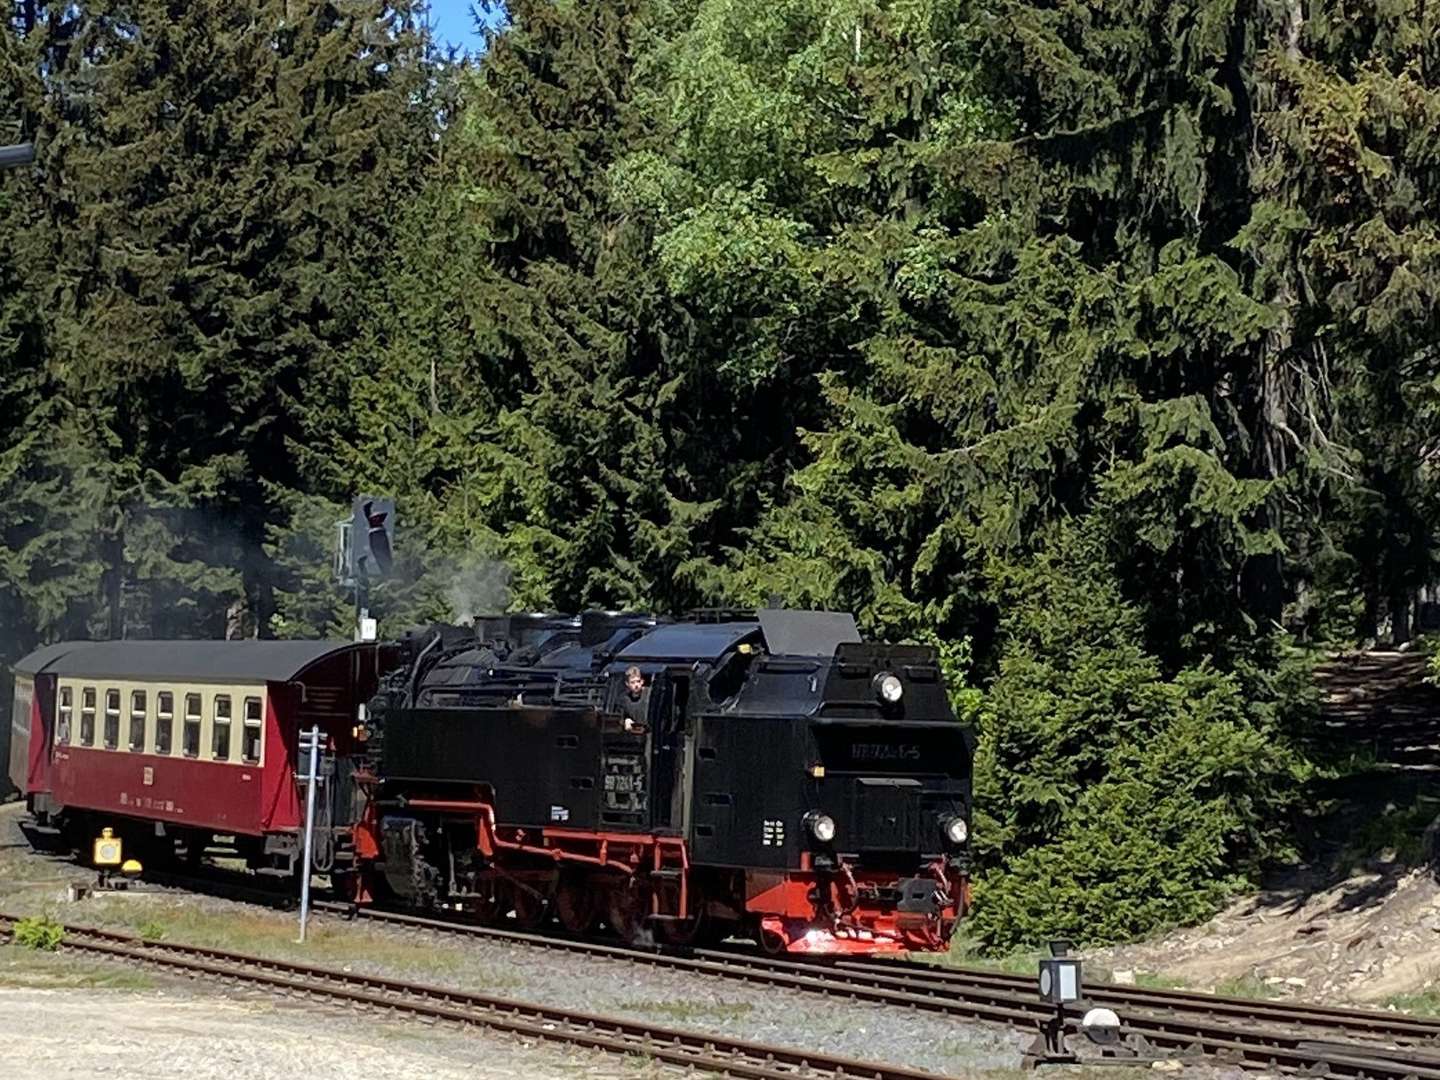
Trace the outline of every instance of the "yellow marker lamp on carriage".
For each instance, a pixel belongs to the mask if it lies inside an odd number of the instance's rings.
[[[875,691],[880,700],[887,704],[897,704],[903,696],[903,684],[899,677],[892,673],[885,672],[876,676],[874,682]]]
[[[114,835],[114,830],[108,826],[102,829],[101,836],[93,842],[92,861],[96,867],[110,867],[119,866],[122,861],[122,841]]]

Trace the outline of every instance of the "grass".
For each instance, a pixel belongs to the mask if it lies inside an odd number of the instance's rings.
[[[91,989],[141,991],[153,989],[159,984],[150,973],[122,966],[82,960],[61,954],[47,953],[12,945],[0,946],[0,986],[9,989]]]
[[[1138,987],[1161,990],[1180,990],[1187,989],[1188,985],[1184,980],[1160,973],[1136,971],[1135,976],[1135,985]]]
[[[1383,1007],[1391,1007],[1412,1015],[1433,1017],[1440,1016],[1440,987],[1434,987],[1421,991],[1392,996],[1383,1002]]]
[[[1278,996],[1275,988],[1267,985],[1259,978],[1253,975],[1244,975],[1223,980],[1215,985],[1214,992],[1217,996],[1257,999],[1272,999]]]
[[[1022,949],[999,955],[988,954],[982,951],[982,946],[966,934],[966,929],[963,925],[952,939],[948,950],[943,953],[912,954],[912,958],[919,961],[947,966],[970,967],[1015,974],[1034,975],[1037,971],[1037,962],[1042,955],[1049,955],[1038,949]]]
[[[298,927],[295,915],[236,905],[221,905],[163,894],[141,892],[94,894],[78,904],[57,903],[54,885],[4,897],[4,909],[14,914],[46,916],[58,922],[93,926],[133,934],[147,940],[188,944],[249,953],[275,959],[301,961],[329,967],[362,969],[420,981],[433,981],[487,992],[520,986],[519,980],[493,966],[477,966],[464,949],[457,949],[442,941],[383,933],[370,926],[355,926],[323,918],[310,922],[305,945],[297,944]],[[28,856],[24,869],[33,871],[34,856]]]
[[[947,952],[938,954],[911,954],[911,959],[920,962],[948,966],[972,968],[1010,974],[1037,976],[1039,959],[1050,954],[1047,949],[1021,949],[998,955],[984,953],[978,943],[965,938],[963,927],[952,940],[950,948]],[[1134,975],[1134,986],[1160,990],[1178,990],[1191,989],[1187,982],[1177,977],[1158,972],[1136,971]],[[1095,964],[1087,964],[1084,971],[1084,980],[1091,983],[1113,982],[1113,971]]]
[[[452,977],[464,967],[465,952],[420,939],[407,939],[323,920],[310,922],[305,945],[297,943],[298,926],[294,915],[235,908],[211,910],[184,901],[164,900],[157,904],[134,905],[131,897],[98,896],[69,918],[134,933],[148,939],[245,952],[276,959],[295,960],[336,967],[360,964],[371,970],[400,970],[413,977]],[[517,985],[515,980],[499,972],[466,970],[466,981],[489,989]]]
[[[1386,806],[1382,812],[1359,821],[1346,842],[1341,858],[1352,870],[1371,860],[1395,861],[1405,866],[1416,866],[1424,860],[1424,831],[1435,820],[1437,809],[1434,798],[1418,795],[1409,806]]]
[[[633,1012],[659,1015],[680,1024],[700,1020],[729,1020],[743,1017],[754,1011],[750,1003],[631,1001],[622,1004],[617,1011],[626,1014]]]

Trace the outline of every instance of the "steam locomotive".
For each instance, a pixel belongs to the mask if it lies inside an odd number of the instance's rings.
[[[436,626],[383,645],[278,642],[80,643],[20,663],[16,678],[28,720],[20,782],[36,814],[82,836],[109,825],[170,854],[225,839],[256,869],[299,873],[301,775],[297,733],[313,725],[325,732],[317,869],[355,901],[463,911],[480,920],[535,926],[553,920],[581,935],[604,924],[622,937],[684,944],[744,933],[774,952],[869,952],[942,950],[967,907],[973,735],[951,712],[935,654],[924,647],[862,643],[850,615],[765,609],[701,612],[680,621],[610,612],[480,618],[468,627]]]

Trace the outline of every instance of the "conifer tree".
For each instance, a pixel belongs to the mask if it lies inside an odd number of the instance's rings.
[[[392,476],[413,467],[398,458],[420,448],[440,451],[440,464],[425,459],[407,482],[436,508],[435,537],[444,544],[482,549],[511,563],[519,602],[536,606],[679,604],[696,592],[695,546],[710,513],[673,442],[684,421],[674,408],[683,373],[674,351],[674,320],[647,255],[647,234],[611,208],[608,171],[639,136],[632,99],[634,63],[655,27],[656,4],[638,0],[621,4],[581,5],[520,2],[508,5],[509,24],[490,39],[483,65],[464,87],[461,120],[445,140],[437,190],[425,200],[441,224],[440,251],[454,250],[464,269],[437,282],[427,253],[400,266],[401,279],[434,281],[448,299],[438,310],[425,296],[400,302],[431,326],[440,351],[426,362],[391,349],[389,371],[411,388],[399,412],[412,426],[387,448]],[[467,348],[451,351],[451,328],[458,323],[470,337]]]
[[[99,543],[108,633],[256,633],[267,626],[273,574],[261,548],[269,525],[281,515],[272,493],[304,486],[316,472],[303,448],[345,422],[346,367],[403,193],[415,185],[414,166],[434,126],[418,98],[427,78],[427,48],[412,6],[380,3],[200,3],[135,2],[68,6],[65,39],[53,36],[53,18],[37,25],[46,74],[41,140],[52,221],[51,370],[78,411],[74,436],[105,496]]]

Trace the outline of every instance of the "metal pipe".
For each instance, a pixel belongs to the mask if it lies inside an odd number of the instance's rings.
[[[35,158],[35,151],[33,143],[26,142],[18,144],[0,146],[0,170],[16,168],[32,164]]]
[[[418,799],[408,798],[400,801],[399,805],[404,808],[444,812],[481,814],[490,809],[489,804],[477,801],[430,799],[422,798]]]
[[[441,643],[443,635],[436,632],[434,638],[421,649],[414,662],[410,684],[409,702],[412,708],[415,706],[419,683],[421,675],[421,664],[426,655],[434,648]]]
[[[305,737],[309,744],[310,756],[308,771],[304,849],[301,877],[301,897],[299,942],[304,944],[309,910],[311,866],[315,801],[321,733],[316,724]]]

